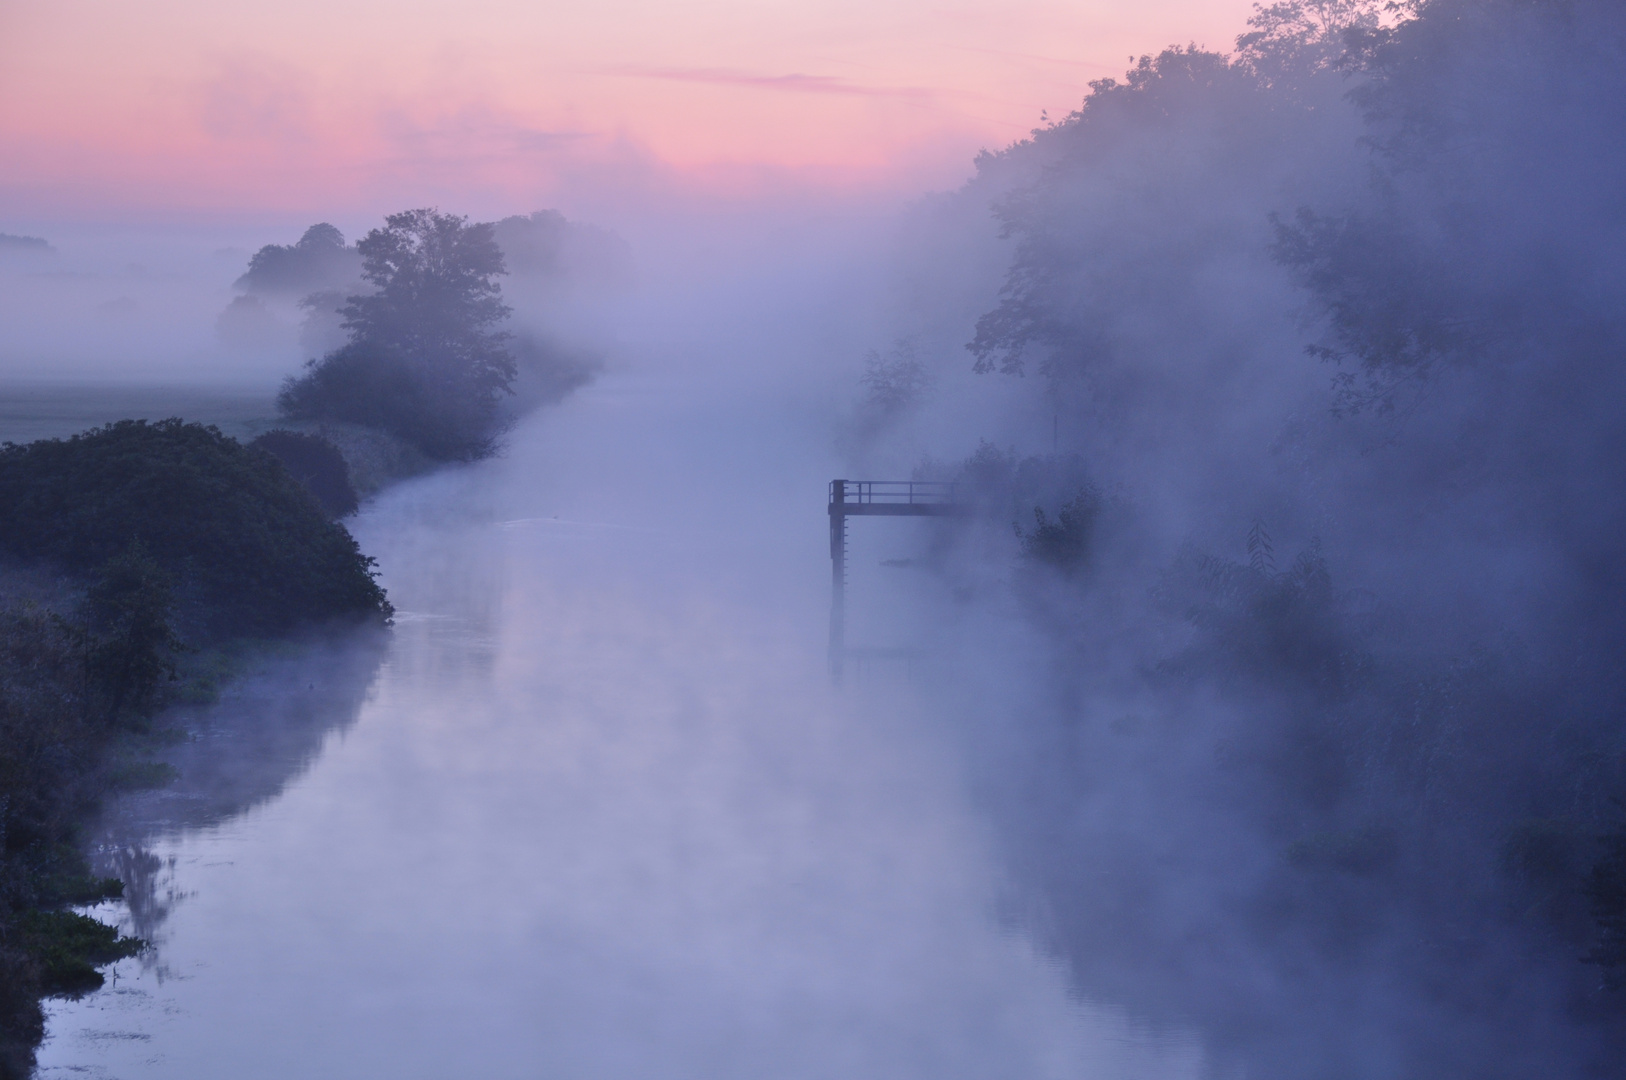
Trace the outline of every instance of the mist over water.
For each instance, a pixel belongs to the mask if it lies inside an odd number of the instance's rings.
[[[54,1004],[42,1075],[646,1076],[1376,1077],[1618,1075],[1626,944],[1621,529],[1619,92],[1626,22],[1598,0],[1430,0],[1403,8],[1330,0],[1261,7],[1234,54],[1174,47],[1093,88],[1084,108],[977,162],[961,190],[918,200],[648,197],[607,218],[630,262],[586,288],[518,272],[503,282],[516,333],[589,373],[517,423],[501,456],[391,486],[348,522],[398,609],[388,640],[306,642],[199,715],[174,789],[123,799],[98,826],[102,867],[134,882],[129,900],[101,911],[156,943],[98,995]],[[6,257],[0,371],[47,363],[104,391],[137,378],[228,385],[205,407],[254,432],[253,404],[304,359],[288,298],[264,300],[264,337],[219,322],[253,244],[298,240],[294,226],[214,249],[197,233],[52,236],[57,253]],[[847,682],[829,680],[826,484],[834,477],[954,481],[975,519],[850,521]],[[46,435],[77,407],[38,387],[0,399],[0,419]]]
[[[685,371],[615,373],[515,431],[504,458],[397,486],[353,522],[397,608],[397,626],[367,698],[278,797],[215,825],[164,828],[144,841],[172,898],[152,956],[120,964],[108,991],[53,1007],[41,1075],[434,1076],[1181,1076],[1199,1064],[1190,1040],[1139,1033],[1124,1018],[1073,999],[1063,970],[1000,918],[1002,877],[986,831],[967,798],[952,734],[895,678],[833,692],[824,655],[828,576],[824,483],[837,472],[826,424],[790,379],[718,363]]]

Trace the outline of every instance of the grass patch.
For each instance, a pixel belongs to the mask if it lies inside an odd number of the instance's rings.
[[[75,996],[100,988],[106,980],[97,968],[137,954],[147,946],[141,939],[121,936],[116,929],[88,916],[65,910],[23,912],[14,923],[24,948],[39,964],[41,988],[49,996]]]

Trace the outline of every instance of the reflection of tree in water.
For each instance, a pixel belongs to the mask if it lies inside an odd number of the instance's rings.
[[[183,737],[156,756],[175,770],[177,779],[161,789],[131,794],[112,801],[94,830],[93,861],[98,873],[120,878],[124,883],[129,933],[160,945],[160,929],[174,907],[187,895],[176,882],[174,857],[162,858],[151,849],[154,839],[216,826],[274,798],[316,761],[329,735],[353,724],[370,692],[383,658],[387,635],[373,629],[322,634],[281,648],[273,655],[262,657],[211,705],[173,708],[161,719]],[[143,957],[143,967],[164,976],[159,949]]]
[[[175,879],[176,857],[161,858],[147,848],[132,845],[99,851],[96,856],[101,872],[118,878],[124,882],[124,900],[128,915],[121,921],[120,932],[143,939],[155,947],[137,957],[142,970],[153,972],[161,984],[169,974],[168,967],[162,960],[162,937],[158,931],[175,906],[190,894],[180,891]]]

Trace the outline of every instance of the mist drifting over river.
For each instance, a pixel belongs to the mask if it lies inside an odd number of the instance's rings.
[[[141,873],[144,890],[99,910],[154,942],[96,995],[52,1004],[41,1076],[289,1076],[1422,1077],[1619,1075],[1626,956],[1621,523],[1622,15],[1592,0],[1436,0],[1399,7],[1334,0],[1257,8],[1233,48],[1152,51],[1115,77],[1073,82],[1082,106],[994,144],[936,192],[842,188],[790,167],[705,184],[636,156],[595,158],[560,216],[437,179],[440,209],[575,238],[576,276],[511,258],[502,293],[537,391],[512,406],[500,454],[385,485],[348,522],[397,609],[388,637],[294,653],[190,721],[199,737],[173,789],[115,802],[92,830],[105,871]],[[153,387],[215,387],[214,414],[246,436],[272,423],[271,395],[321,349],[312,307],[239,278],[261,244],[295,245],[320,216],[272,212],[231,224],[107,228],[35,217],[0,227],[50,241],[0,251],[0,369],[18,389],[6,422],[47,435],[41,385],[131,395],[104,408],[160,409]],[[827,483],[835,477],[951,482],[964,517],[850,522],[846,680],[831,685]],[[835,78],[769,83],[710,65],[639,74],[675,85],[748,85],[926,110],[927,90]],[[378,215],[331,213],[341,259]]]
[[[749,365],[806,314],[759,302],[756,317],[731,317],[729,363],[669,333],[684,321],[659,313],[642,324],[661,329],[626,352],[671,364],[613,373],[515,430],[502,459],[409,482],[382,495],[352,525],[398,607],[393,639],[366,703],[276,800],[219,825],[144,838],[179,896],[156,931],[158,964],[127,961],[111,990],[54,1011],[41,1075],[96,1065],[116,1075],[285,1075],[316,1063],[341,1075],[861,1075],[1171,1076],[1196,1066],[1189,1039],[1163,1045],[1139,1036],[1120,1014],[1074,1001],[1061,968],[997,919],[1003,879],[985,830],[965,798],[951,741],[902,684],[881,683],[855,698],[831,690],[825,660],[825,474],[836,466],[808,383]]]

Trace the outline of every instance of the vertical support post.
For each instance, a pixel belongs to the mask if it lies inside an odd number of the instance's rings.
[[[828,510],[830,519],[830,547],[832,570],[832,588],[829,633],[829,665],[832,682],[839,686],[842,682],[845,653],[844,632],[845,617],[846,493],[844,480],[834,480],[831,484]]]

